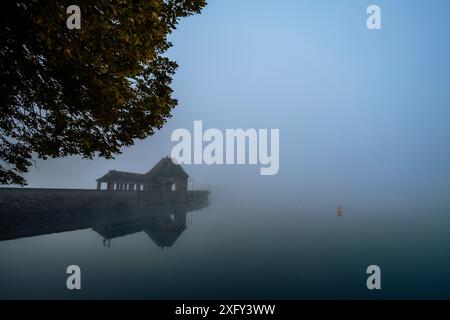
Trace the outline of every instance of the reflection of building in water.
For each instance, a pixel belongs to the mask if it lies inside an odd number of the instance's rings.
[[[208,198],[201,197],[197,199],[193,198],[189,201],[181,203],[151,206],[147,207],[138,207],[107,209],[100,209],[88,211],[75,211],[43,212],[31,214],[23,213],[0,214],[0,241],[43,235],[47,234],[65,232],[91,228],[103,238],[103,245],[107,247],[111,246],[111,240],[117,238],[140,232],[144,232],[161,248],[172,246],[187,227],[188,221],[187,217],[190,212],[206,208],[209,204]]]
[[[111,246],[111,240],[117,238],[141,232],[145,232],[157,245],[163,249],[165,247],[171,247],[176,241],[186,228],[187,218],[186,208],[178,206],[179,207],[171,207],[159,208],[159,210],[148,215],[141,215],[129,220],[117,222],[112,222],[106,221],[97,225],[92,228],[98,234],[103,237],[103,245],[109,247]]]
[[[189,176],[180,165],[173,162],[171,158],[167,157],[162,159],[148,172],[144,174],[135,173],[112,170],[97,180],[97,189],[100,190],[104,182],[106,185],[106,190],[125,191],[173,191],[186,192],[187,190]]]

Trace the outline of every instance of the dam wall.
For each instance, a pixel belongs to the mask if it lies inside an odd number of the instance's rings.
[[[210,191],[204,191],[200,190],[194,191],[114,191],[82,189],[56,189],[34,188],[0,188],[0,213],[35,212],[61,210],[81,210],[109,208],[136,208],[162,204],[168,204],[183,203],[191,201],[203,199],[208,197]]]

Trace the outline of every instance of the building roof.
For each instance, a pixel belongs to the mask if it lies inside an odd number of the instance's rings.
[[[128,223],[118,224],[108,224],[95,226],[91,229],[94,231],[105,239],[112,239],[126,236],[132,234],[136,233],[141,232],[143,228],[143,222],[139,222],[137,223],[132,223],[126,224]]]
[[[160,178],[169,177],[183,177],[187,178],[189,176],[180,165],[173,162],[171,158],[167,157],[160,160],[150,171],[145,174],[134,173],[122,171],[112,170],[103,176],[96,180],[99,182],[109,182],[132,183],[139,183],[154,184],[158,184]]]
[[[111,170],[106,174],[98,179],[97,180],[97,181],[102,182],[111,182],[132,183],[148,183],[152,181],[151,177],[149,177],[143,174],[134,173],[121,171]]]
[[[151,228],[151,227],[144,229],[144,232],[154,241],[157,246],[162,248],[167,247],[171,247],[185,230],[187,226],[179,226],[174,228],[163,228],[165,229],[157,228]]]
[[[145,174],[146,176],[161,177],[189,177],[189,176],[179,164],[175,164],[171,158],[167,157],[165,157],[160,160],[150,171]]]
[[[99,234],[102,238],[110,240],[116,238],[122,237],[144,231],[155,243],[157,246],[162,248],[167,247],[171,247],[185,230],[186,226],[184,225],[173,227],[162,228],[157,226],[152,225],[152,222],[139,221],[134,223],[114,224],[99,225],[92,228],[92,230]]]

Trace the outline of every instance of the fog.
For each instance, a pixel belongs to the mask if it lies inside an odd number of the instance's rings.
[[[180,103],[165,127],[154,135],[126,149],[113,160],[86,160],[76,157],[62,159],[38,160],[27,176],[29,187],[95,188],[95,180],[111,169],[145,173],[162,157],[169,155],[175,143],[169,140],[174,129],[185,128],[192,131],[194,120],[202,120],[204,128],[216,128],[222,131],[235,128],[280,129],[280,167],[277,175],[261,177],[258,165],[184,165],[191,178],[190,187],[212,190],[213,198],[241,203],[309,209],[334,208],[339,205],[349,208],[371,208],[370,212],[390,208],[397,212],[419,213],[446,208],[449,204],[450,176],[449,118],[450,44],[442,36],[443,30],[450,30],[450,3],[446,1],[376,1],[382,9],[382,30],[370,31],[366,28],[366,8],[372,1],[265,1],[211,0],[201,15],[184,19],[171,37],[174,46],[168,53],[180,66],[174,79],[174,95]]]

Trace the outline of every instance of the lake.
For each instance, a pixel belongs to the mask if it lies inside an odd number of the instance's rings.
[[[412,298],[432,299],[450,298],[450,220],[445,210],[406,212],[398,208],[374,209],[348,205],[344,206],[342,215],[336,214],[336,207],[316,206],[297,203],[271,205],[218,196],[213,193],[208,204],[184,208],[168,206],[144,209],[138,213],[109,212],[91,216],[85,221],[72,219],[69,213],[29,213],[10,223],[3,219],[0,234],[0,299],[42,299],[47,298],[70,299],[217,299],[255,298],[285,299]],[[81,290],[67,290],[66,285],[66,267],[77,264],[81,269]],[[381,290],[368,290],[366,286],[366,268],[374,264],[381,267]]]

